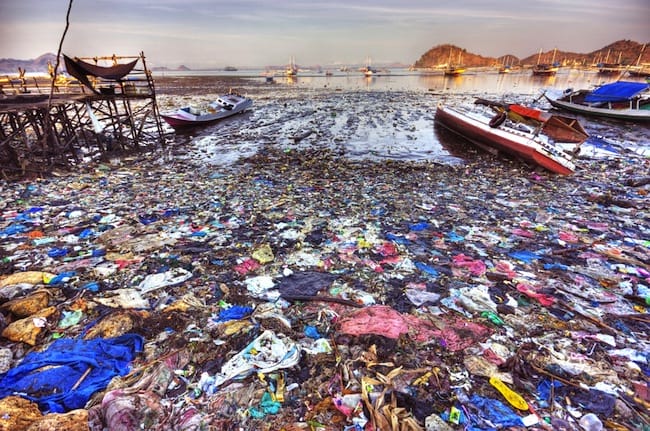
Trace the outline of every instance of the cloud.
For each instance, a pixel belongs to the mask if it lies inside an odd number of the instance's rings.
[[[153,63],[173,65],[178,62],[206,65],[211,62],[217,67],[227,64],[260,66],[282,63],[291,55],[307,65],[334,61],[342,63],[361,62],[369,55],[378,61],[387,60],[411,63],[432,46],[450,42],[482,55],[498,56],[508,53],[526,57],[541,48],[549,49],[553,47],[576,52],[588,52],[620,39],[630,39],[642,42],[649,40],[647,0],[622,0],[615,4],[608,0],[538,0],[534,2],[507,0],[488,2],[481,0],[442,0],[434,3],[428,0],[358,0],[340,1],[276,0],[272,2],[256,0],[221,1],[209,0],[159,0],[152,2],[137,0],[97,0],[74,2],[70,30],[65,42],[66,49],[102,56],[106,51],[132,53],[144,51]],[[1,0],[0,5],[0,36],[4,42],[0,47],[0,57],[31,58],[56,48],[65,24],[68,0]]]

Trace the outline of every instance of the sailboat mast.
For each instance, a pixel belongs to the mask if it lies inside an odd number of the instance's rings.
[[[641,59],[646,47],[646,44],[644,44],[637,59],[636,66],[639,66]]]

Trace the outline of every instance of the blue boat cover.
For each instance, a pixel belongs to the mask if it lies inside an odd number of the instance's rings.
[[[74,409],[83,408],[92,395],[96,392],[105,389],[113,377],[127,374],[130,369],[129,364],[142,349],[144,340],[139,334],[125,334],[116,338],[87,340],[77,339],[58,339],[45,351],[28,353],[18,366],[0,375],[0,399],[10,395],[18,395],[37,403],[42,412],[62,413]]]
[[[628,100],[649,87],[648,83],[621,81],[616,82],[600,86],[585,97],[585,102],[590,103],[627,101]]]

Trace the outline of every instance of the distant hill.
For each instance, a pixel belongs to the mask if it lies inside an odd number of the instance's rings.
[[[29,60],[9,59],[0,59],[0,73],[6,73],[17,74],[19,67],[23,69],[27,72],[39,72],[48,73],[48,61],[54,66],[56,62],[56,54],[50,53],[46,53],[34,59]]]
[[[182,65],[177,68],[173,69],[165,66],[160,66],[152,67],[151,70],[154,71],[188,71],[193,70],[184,65]]]
[[[496,64],[497,60],[493,58],[485,57],[475,54],[467,52],[467,50],[451,44],[444,44],[433,47],[424,54],[414,63],[414,67],[419,68],[429,68],[442,67],[451,64],[457,65],[461,64],[467,67],[472,67],[491,66]]]
[[[640,63],[650,63],[650,45],[644,51],[644,45],[630,40],[620,40],[590,53],[575,53],[552,49],[541,53],[536,53],[521,59],[509,54],[505,54],[499,58],[485,57],[476,54],[470,53],[465,49],[449,44],[438,45],[430,49],[415,62],[413,66],[417,68],[431,68],[440,67],[449,63],[451,51],[451,60],[453,64],[458,64],[458,53],[462,52],[462,64],[467,67],[475,67],[492,66],[504,63],[504,58],[508,58],[507,63],[511,65],[532,65],[538,63],[550,63],[554,60],[566,66],[587,66],[603,62],[618,63],[625,65],[636,65],[641,53]]]

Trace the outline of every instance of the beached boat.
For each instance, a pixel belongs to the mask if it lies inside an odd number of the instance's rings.
[[[576,90],[568,89],[561,93],[550,91],[545,91],[544,96],[553,107],[586,115],[616,119],[643,122],[650,121],[650,84],[641,82],[618,81],[600,86],[592,90]]]
[[[477,98],[474,104],[488,106],[500,112],[505,110],[509,119],[516,123],[524,123],[536,129],[539,128],[542,132],[556,143],[563,143],[575,145],[583,143],[589,136],[578,120],[572,117],[550,113],[539,109],[518,104],[510,104]]]
[[[160,115],[169,125],[175,129],[181,129],[196,126],[209,124],[242,112],[251,107],[253,103],[252,99],[236,94],[230,93],[221,96],[215,101],[209,104],[206,109],[202,109],[190,106],[181,108],[174,112],[165,114]]]
[[[561,149],[566,147],[567,142],[560,142],[557,138],[568,139],[575,150],[589,136],[574,119],[562,118],[541,118],[537,120],[538,127],[534,127],[523,122],[511,120],[508,113],[510,109],[497,109],[495,115],[493,110],[477,104],[473,107],[462,106],[452,107],[441,105],[437,107],[435,118],[436,123],[468,140],[479,147],[491,152],[501,151],[535,164],[557,174],[568,175],[574,172],[575,168],[572,155]],[[561,135],[555,135],[555,129],[563,130]],[[567,128],[575,130],[570,133],[566,132]]]

